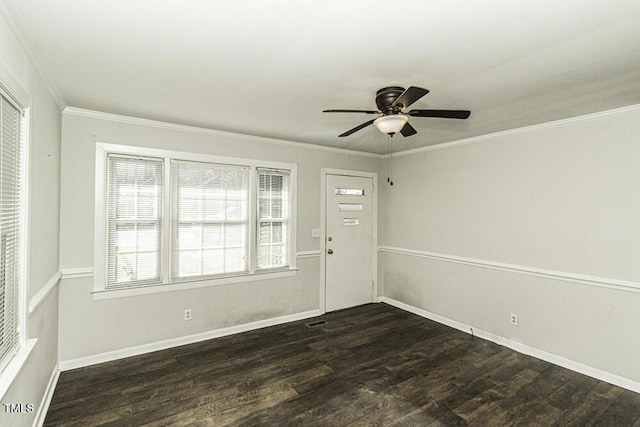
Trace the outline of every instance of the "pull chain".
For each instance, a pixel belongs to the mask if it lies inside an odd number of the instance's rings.
[[[392,144],[392,135],[388,133],[388,150],[390,154],[390,156],[388,166],[388,175],[387,182],[392,186],[394,185],[392,180],[390,178],[392,174],[392,161],[393,157]]]

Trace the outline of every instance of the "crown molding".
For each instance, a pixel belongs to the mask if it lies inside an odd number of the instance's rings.
[[[640,112],[640,103],[634,105],[593,113],[549,122],[533,125],[502,131],[436,144],[402,151],[394,152],[392,157],[397,157],[460,146],[508,136],[522,134],[539,130],[547,129],[564,126],[576,123],[585,122],[610,117],[636,113]],[[392,154],[385,154],[384,158],[390,158]]]
[[[218,130],[194,126],[185,125],[155,120],[139,118],[135,117],[84,109],[75,107],[67,107],[63,110],[63,114],[69,115],[135,125],[176,131],[247,140],[254,142],[266,143],[276,145],[338,153],[348,155],[381,159],[385,156],[380,154],[366,152],[293,141],[251,135]]]
[[[21,16],[10,0],[0,0],[0,12],[6,20],[11,30],[20,44],[37,73],[60,110],[63,111],[67,106],[65,99],[55,83],[48,68],[42,59],[36,47],[37,46],[32,35]]]

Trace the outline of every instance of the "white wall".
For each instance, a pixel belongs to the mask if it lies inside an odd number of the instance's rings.
[[[94,301],[92,294],[93,276],[73,277],[66,273],[61,283],[60,306],[60,360],[65,363],[104,354],[268,319],[311,311],[319,308],[319,272],[320,260],[318,256],[298,259],[298,272],[292,277],[125,298]],[[190,131],[184,128],[169,128],[165,125],[114,117],[69,109],[63,116],[61,230],[61,268],[63,272],[88,271],[93,267],[94,191],[95,142],[131,145],[218,155],[297,163],[298,167],[297,220],[297,252],[319,251],[320,239],[311,237],[311,228],[320,228],[320,184],[321,168],[335,168],[377,172],[381,162],[379,158],[289,144],[272,143],[264,139],[204,131]],[[184,308],[192,308],[193,319],[188,322],[183,321]]]
[[[433,314],[539,350],[640,384],[640,332],[640,217],[640,107],[479,138],[477,142],[418,152],[393,159],[394,187],[388,188],[384,213],[381,257],[384,296]],[[510,312],[519,314],[519,326],[509,325]]]
[[[0,14],[0,65],[2,78],[13,81],[9,88],[23,93],[30,101],[30,140],[29,175],[30,187],[29,210],[29,241],[27,297],[28,305],[35,308],[28,316],[28,338],[37,339],[37,343],[19,374],[3,398],[1,403],[12,403],[33,404],[35,410],[28,414],[8,414],[0,406],[0,425],[22,426],[32,425],[57,370],[58,340],[58,294],[57,283],[59,244],[60,150],[61,113],[26,53],[14,35],[7,21]]]

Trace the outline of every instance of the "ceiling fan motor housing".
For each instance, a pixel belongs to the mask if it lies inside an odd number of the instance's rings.
[[[405,88],[393,86],[389,87],[383,88],[377,91],[375,100],[378,108],[384,115],[391,114],[398,114],[400,109],[395,109],[392,105],[395,100],[403,93],[405,92]]]

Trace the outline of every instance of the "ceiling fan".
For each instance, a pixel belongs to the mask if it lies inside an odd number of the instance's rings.
[[[467,119],[470,115],[470,111],[464,110],[434,110],[416,109],[404,112],[402,110],[407,108],[430,91],[426,89],[412,86],[405,90],[404,88],[395,86],[383,88],[377,91],[375,100],[378,110],[362,110],[334,109],[324,110],[325,113],[349,113],[382,114],[379,118],[373,119],[343,133],[338,137],[346,137],[372,124],[373,123],[381,132],[392,136],[399,131],[405,138],[418,133],[408,122],[409,116],[416,117],[427,117],[461,119]]]

